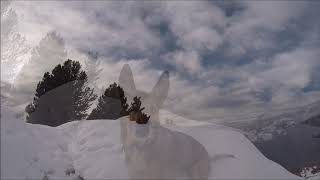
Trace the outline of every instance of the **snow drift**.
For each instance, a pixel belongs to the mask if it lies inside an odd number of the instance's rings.
[[[116,120],[78,121],[68,123],[58,127],[49,127],[24,123],[23,120],[15,118],[14,113],[4,106],[1,111],[1,179],[41,179],[46,176],[50,179],[72,179],[79,175],[85,179],[129,179],[120,137],[120,121]],[[165,111],[160,111],[160,118],[164,127],[176,131],[182,132],[191,136],[204,145],[206,149],[212,157],[220,154],[231,154],[236,158],[228,158],[219,160],[211,163],[210,175],[209,179],[298,179],[300,178],[290,173],[279,165],[267,159],[256,149],[254,145],[239,132],[237,130],[217,125],[206,123],[202,123],[177,116]],[[67,173],[70,169],[74,169],[74,174]],[[125,120],[128,117],[123,117],[119,120]]]

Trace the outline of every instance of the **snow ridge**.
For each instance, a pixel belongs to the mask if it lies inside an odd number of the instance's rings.
[[[127,116],[117,120],[74,121],[58,127],[49,127],[40,125],[26,124],[20,119],[15,118],[13,113],[9,108],[1,107],[1,179],[42,179],[45,175],[51,179],[74,179],[78,174],[86,179],[128,179],[127,169],[124,155],[120,139],[120,120],[126,120]],[[239,132],[230,128],[189,120],[184,121],[182,117],[175,116],[169,113],[162,113],[163,123],[164,127],[190,135],[205,146],[211,157],[221,154],[231,154],[236,158],[225,158],[211,163],[210,179],[299,179],[299,177],[293,175],[277,164],[269,160],[262,155],[248,139]],[[70,175],[66,171],[74,168],[74,174]],[[166,123],[168,119],[171,123]]]

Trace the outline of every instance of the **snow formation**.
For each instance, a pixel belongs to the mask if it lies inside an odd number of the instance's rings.
[[[73,179],[79,175],[85,179],[129,179],[123,151],[120,139],[120,121],[114,120],[74,121],[58,127],[49,127],[24,123],[22,119],[19,119],[14,116],[15,113],[5,107],[1,107],[1,179],[42,179],[46,176],[50,179]],[[215,162],[211,162],[210,179],[298,179],[300,178],[290,173],[279,165],[263,156],[250,141],[237,130],[223,126],[206,123],[202,123],[177,116],[165,111],[160,111],[160,117],[164,127],[173,130],[182,132],[191,136],[204,145],[206,149],[211,157],[221,154],[231,154],[236,158],[231,158],[221,159]],[[126,120],[127,116],[120,119],[121,120]]]

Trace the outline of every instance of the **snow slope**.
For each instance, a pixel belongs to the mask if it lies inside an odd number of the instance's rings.
[[[13,112],[2,106],[1,113],[1,179],[42,179],[45,175],[51,179],[71,179],[78,175],[80,175],[86,179],[127,179],[128,177],[124,155],[120,141],[120,124],[118,120],[77,121],[65,124],[56,128],[38,125],[25,124],[21,119],[16,119]],[[252,143],[239,132],[233,129],[221,126],[184,119],[167,112],[162,112],[160,116],[167,128],[185,133],[190,135],[203,144],[211,156],[222,154],[233,154],[235,158],[222,159],[211,163],[210,179],[299,179],[299,177],[292,175],[279,165],[267,159],[256,149]],[[75,169],[75,175],[71,176],[66,175],[67,169]]]

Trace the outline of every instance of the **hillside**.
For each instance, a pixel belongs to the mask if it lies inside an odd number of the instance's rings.
[[[312,126],[320,127],[320,114],[315,116],[314,116],[306,120],[304,123],[309,125]]]
[[[115,121],[104,120],[71,122],[55,128],[39,125],[26,124],[20,119],[15,119],[12,112],[6,108],[2,108],[1,129],[1,179],[40,179],[46,176],[50,179],[71,179],[79,175],[87,179],[111,179],[128,178],[124,156],[120,142],[120,133],[119,120]],[[199,124],[189,119],[186,127],[178,124],[166,124],[164,126],[173,130],[180,131],[192,136],[205,146],[210,155],[213,156],[223,153],[232,154],[236,158],[223,159],[211,163],[211,169],[210,178],[227,179],[293,179],[298,178],[288,172],[280,166],[264,157],[254,146],[251,142],[238,132],[231,129],[220,126]],[[173,119],[173,122],[182,122],[183,120],[177,116],[170,118],[168,113],[162,113],[162,117],[167,116],[167,119]],[[72,169],[76,171],[69,176],[65,174],[69,171],[69,175]],[[119,119],[126,120],[126,117]]]

